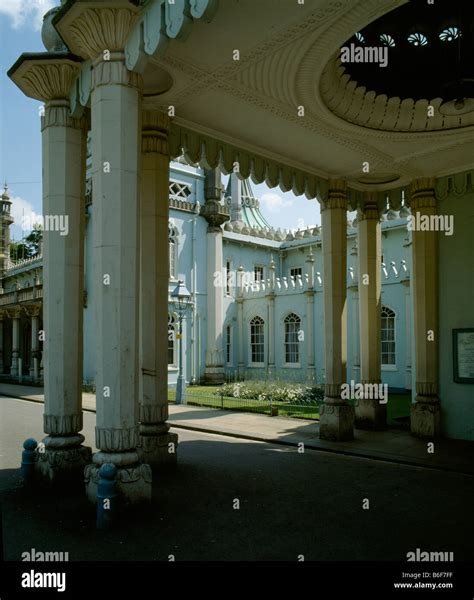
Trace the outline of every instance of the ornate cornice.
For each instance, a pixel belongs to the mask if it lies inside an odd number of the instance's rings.
[[[337,55],[327,65],[321,77],[321,94],[327,106],[335,115],[356,125],[366,128],[383,131],[410,132],[418,132],[456,130],[474,125],[474,112],[456,116],[444,116],[439,109],[443,98],[413,100],[412,98],[387,97],[384,93],[377,95],[349,78]],[[427,111],[430,105],[433,109],[433,116]]]
[[[128,0],[115,0],[111,1],[105,0],[99,8],[96,2],[88,2],[84,1],[73,3],[65,12],[61,10],[53,20],[53,24],[69,48],[76,54],[88,59],[94,59],[105,52],[123,51],[127,40],[140,9]]]

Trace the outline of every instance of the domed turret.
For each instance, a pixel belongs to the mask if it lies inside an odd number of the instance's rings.
[[[12,204],[8,190],[7,184],[5,183],[3,192],[0,201],[0,278],[3,276],[8,266],[10,250],[10,225],[15,221],[11,215],[11,206]]]

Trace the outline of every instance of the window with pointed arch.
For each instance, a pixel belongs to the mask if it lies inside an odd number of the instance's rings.
[[[177,253],[178,249],[177,236],[177,229],[170,224],[169,225],[169,279],[173,280],[177,280]]]
[[[264,330],[265,324],[263,318],[256,316],[250,320],[250,336],[251,364],[258,365],[264,365],[265,355]]]
[[[168,368],[176,368],[177,362],[177,346],[176,341],[177,325],[177,321],[174,315],[169,313],[168,316]]]
[[[396,316],[394,311],[386,306],[382,306],[381,313],[381,365],[396,365],[396,349],[395,326],[395,320]]]
[[[285,339],[284,337],[285,351],[285,364],[300,364],[299,332],[301,328],[301,320],[299,316],[294,313],[290,313],[286,317],[284,321]]]

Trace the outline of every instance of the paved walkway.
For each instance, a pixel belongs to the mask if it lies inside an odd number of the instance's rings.
[[[223,435],[252,440],[295,446],[301,443],[307,448],[356,456],[433,468],[469,474],[474,474],[474,442],[455,440],[437,440],[434,445],[434,453],[428,453],[428,442],[415,438],[405,431],[391,430],[383,432],[355,431],[355,440],[350,442],[327,442],[319,439],[319,424],[313,421],[292,418],[278,417],[191,406],[169,404],[169,422],[173,427]],[[0,394],[43,403],[43,388],[0,383]],[[95,413],[95,395],[83,392],[83,409]]]

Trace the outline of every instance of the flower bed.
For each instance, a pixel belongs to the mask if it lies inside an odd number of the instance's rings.
[[[266,402],[284,403],[298,405],[315,404],[323,401],[324,397],[324,390],[322,386],[316,386],[312,387],[299,384],[280,382],[269,382],[250,381],[248,382],[236,382],[225,384],[218,388],[214,393],[216,395],[245,400],[258,400]]]

